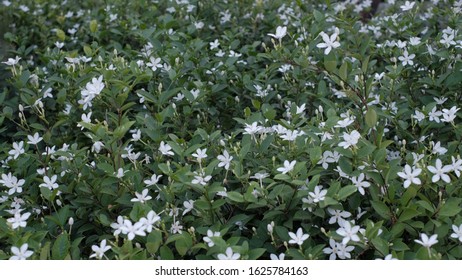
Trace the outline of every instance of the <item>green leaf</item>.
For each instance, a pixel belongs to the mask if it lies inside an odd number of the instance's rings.
[[[377,123],[377,114],[374,108],[370,107],[369,107],[366,113],[365,118],[366,125],[370,128],[374,128]]]
[[[462,199],[458,198],[449,198],[443,205],[440,210],[438,214],[441,217],[451,217],[456,215],[462,210],[460,206],[460,203]]]
[[[411,208],[406,208],[408,209],[404,209],[399,216],[398,221],[403,222],[411,219],[421,214],[420,213],[420,212],[416,210]]]
[[[386,204],[380,201],[371,201],[371,204],[374,209],[382,218],[389,219],[390,217],[390,211]]]
[[[52,259],[57,260],[64,260],[69,253],[70,247],[69,237],[67,233],[65,232],[58,236],[58,237],[55,241],[52,248]]]
[[[156,254],[159,248],[162,243],[162,232],[157,230],[153,230],[147,237],[147,240],[146,247],[149,253],[154,254]]]
[[[94,33],[97,31],[98,24],[96,20],[91,20],[89,25],[90,29],[91,32]]]
[[[172,251],[171,250],[168,246],[164,245],[165,246],[160,247],[160,256],[162,260],[174,260],[174,256]]]
[[[374,247],[384,256],[388,255],[389,251],[389,248],[388,243],[379,236],[375,238],[371,241]]]
[[[227,197],[231,200],[235,202],[242,203],[244,202],[244,198],[242,194],[239,193],[234,191],[229,191],[231,192],[227,192]]]
[[[348,65],[347,61],[344,61],[340,68],[339,69],[339,73],[338,73],[340,77],[343,81],[346,81],[348,77]]]
[[[357,187],[353,185],[348,185],[346,186],[341,188],[338,193],[337,196],[338,196],[338,200],[340,200],[340,201],[344,200],[351,195],[357,191]]]

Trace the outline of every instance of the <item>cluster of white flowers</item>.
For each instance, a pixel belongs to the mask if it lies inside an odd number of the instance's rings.
[[[121,216],[118,217],[116,223],[112,223],[111,226],[114,230],[114,236],[118,236],[120,234],[126,235],[128,240],[133,240],[137,236],[146,236],[146,233],[150,233],[156,225],[161,219],[152,209],[145,217],[143,217],[138,221],[134,223],[132,221]]]

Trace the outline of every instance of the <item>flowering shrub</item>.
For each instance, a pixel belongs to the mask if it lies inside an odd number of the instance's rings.
[[[0,259],[430,259],[462,259],[461,173],[462,169],[460,110],[462,79],[462,34],[462,1],[443,0],[421,1],[384,1],[370,19],[363,14],[371,12],[371,1],[241,1],[239,5],[226,1],[113,1],[108,5],[101,1],[2,1],[0,15],[10,26],[2,31],[6,47],[1,50],[0,137]]]

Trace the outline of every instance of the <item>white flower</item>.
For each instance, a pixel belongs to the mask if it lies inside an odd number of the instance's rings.
[[[171,225],[171,229],[170,230],[172,234],[176,234],[177,233],[181,234],[182,232],[183,226],[179,224],[179,221],[177,221]]]
[[[413,0],[413,2],[407,1],[403,4],[405,5],[401,5],[400,7],[403,12],[406,11],[410,10],[414,7],[415,3]]]
[[[456,225],[452,225],[452,230],[453,228],[454,233],[451,234],[450,237],[458,239],[461,243],[462,241],[462,223],[461,226],[460,224],[458,228]]]
[[[166,143],[163,142],[165,141],[161,141],[160,145],[159,150],[163,155],[168,155],[172,156],[175,154],[170,150],[172,149],[170,145]]]
[[[351,217],[351,213],[346,211],[338,210],[330,208],[328,208],[327,211],[332,215],[328,222],[330,224],[338,223],[339,225],[344,223],[343,222],[345,221],[344,218],[348,218]]]
[[[324,200],[325,198],[326,193],[327,195],[327,190],[323,190],[322,187],[323,186],[315,186],[314,192],[309,192],[309,197],[310,195],[313,199],[313,202],[316,203],[317,203]]]
[[[338,247],[339,249],[340,244],[335,241],[335,240],[331,238],[329,241],[329,248],[325,248],[323,249],[323,253],[331,255],[329,256],[329,260],[335,260],[338,254],[340,258]]]
[[[354,130],[349,134],[345,132],[343,133],[343,137],[344,141],[339,143],[338,145],[341,147],[342,147],[345,149],[349,148],[351,146],[355,146],[358,142],[361,136],[359,132],[355,130]]]
[[[338,234],[343,237],[342,243],[345,244],[346,244],[351,240],[356,242],[360,241],[359,236],[357,235],[361,227],[356,225],[352,227],[350,223],[351,222],[345,221],[341,227],[342,228],[337,229],[336,232]]]
[[[298,228],[297,232],[296,233],[290,232],[287,234],[293,239],[289,240],[289,244],[298,244],[300,247],[303,243],[303,242],[309,238],[309,234],[304,234],[302,228]]]
[[[370,183],[366,181],[364,181],[365,177],[365,175],[366,174],[362,173],[357,177],[356,176],[351,178],[352,183],[357,187],[361,195],[364,195],[365,193],[365,192],[364,188],[368,188],[370,185]]]
[[[439,235],[435,234],[430,237],[429,237],[424,233],[422,233],[421,236],[421,240],[413,240],[417,243],[420,244],[425,247],[428,248],[429,248],[438,242],[437,238],[438,236]]]
[[[209,247],[213,247],[215,244],[212,238],[217,237],[218,237],[222,234],[219,232],[213,232],[209,229],[208,231],[207,229],[207,236],[205,237],[203,237],[204,242],[206,242]]]
[[[229,170],[230,164],[233,158],[233,157],[229,155],[229,153],[225,150],[224,149],[223,155],[219,155],[217,158],[220,162],[218,165],[218,167],[223,167],[227,170]]]
[[[127,170],[122,169],[124,168],[119,168],[117,171],[117,173],[114,173],[115,176],[120,179],[124,177],[125,173],[129,171]]]
[[[415,110],[415,114],[411,116],[413,117],[413,118],[417,120],[417,122],[420,122],[424,120],[425,118],[425,114],[424,114],[421,112],[417,110]]]
[[[9,151],[9,155],[13,156],[14,159],[16,159],[22,154],[25,152],[24,147],[24,141],[20,141],[19,143],[15,142],[13,142],[13,149]]]
[[[436,166],[427,166],[428,170],[434,174],[432,178],[433,183],[437,182],[441,179],[447,183],[450,183],[451,179],[450,178],[446,173],[447,173],[453,170],[452,169],[451,165],[446,165],[443,167],[441,159],[437,159],[435,165]]]
[[[461,109],[454,106],[449,109],[443,109],[442,112],[442,117],[443,115],[442,121],[445,122],[453,122],[456,117],[456,112]]]
[[[156,72],[155,71],[159,68],[161,68],[163,67],[161,63],[161,59],[160,58],[150,57],[150,62],[149,62],[145,64],[149,67],[151,67],[152,71]]]
[[[433,107],[432,111],[428,114],[430,122],[431,121],[435,121],[436,123],[440,123],[440,119],[439,118],[442,114],[442,112],[441,111],[437,111],[436,105],[435,107]]]
[[[246,123],[246,127],[243,129],[245,130],[244,134],[248,134],[252,136],[258,133],[262,130],[262,128],[260,125],[259,127],[257,122],[253,122],[251,125],[247,124]]]
[[[185,208],[184,212],[183,210],[182,216],[183,216],[187,213],[193,210],[194,208],[194,200],[188,200],[183,202],[183,205]]]
[[[153,227],[154,224],[158,222],[161,218],[157,215],[155,211],[151,210],[147,215],[146,218],[144,217],[139,220],[139,223],[141,223],[146,231],[146,232],[150,233],[152,231]]]
[[[22,187],[26,181],[23,179],[18,180],[17,177],[13,176],[10,171],[10,173],[7,174],[9,175],[3,174],[2,174],[0,182],[2,184],[6,187],[9,188],[8,195],[11,195],[15,193],[21,193],[22,191]]]
[[[404,184],[404,188],[408,188],[411,184],[421,185],[421,181],[417,176],[421,174],[422,170],[422,169],[412,166],[412,170],[410,165],[406,164],[404,168],[404,172],[398,172],[397,175],[402,178],[405,179]]]
[[[407,50],[404,50],[403,55],[404,56],[399,56],[398,58],[402,63],[403,66],[410,65],[411,67],[414,63],[412,59],[413,59],[415,58],[415,54],[411,54],[410,56]]]
[[[1,62],[4,64],[11,66],[15,66],[21,59],[21,58],[17,56],[13,59],[14,58],[10,58],[5,62]]]
[[[117,221],[116,223],[111,223],[111,228],[115,229],[114,236],[118,236],[121,233],[126,234],[126,227],[124,223],[124,218],[122,216],[118,216]]]
[[[134,239],[136,235],[142,236],[146,236],[144,223],[140,222],[138,222],[134,224],[129,220],[124,220],[124,229],[123,233],[127,234],[127,236],[128,240],[132,240]]]
[[[225,254],[218,254],[217,257],[220,260],[238,260],[240,258],[240,254],[238,253],[234,253],[231,247],[228,247],[226,250]]]
[[[104,144],[100,141],[95,141],[92,146],[91,151],[94,152],[99,153],[104,146]]]
[[[135,194],[136,198],[131,199],[131,202],[138,202],[143,203],[147,201],[152,199],[152,197],[148,195],[149,190],[148,189],[144,189],[141,194],[137,192],[135,192]]]
[[[206,186],[209,180],[210,181],[212,177],[212,176],[209,175],[205,176],[206,175],[202,173],[198,174],[196,172],[196,175],[194,175],[194,179],[190,182],[193,184],[199,184],[203,186]]]
[[[432,153],[435,154],[442,155],[446,154],[447,150],[446,148],[442,147],[441,148],[441,144],[439,140],[436,144],[432,141],[431,140],[431,144],[433,147]]]
[[[210,51],[211,50],[218,48],[220,44],[218,40],[219,39],[215,39],[214,41],[209,43],[210,47]]]
[[[26,143],[34,145],[38,144],[42,139],[43,141],[43,138],[36,132],[33,136],[29,135],[27,137],[29,141]]]
[[[276,29],[276,34],[273,34],[269,33],[268,35],[276,39],[281,40],[285,35],[286,37],[287,31],[287,27],[285,26],[278,26]]]
[[[455,159],[453,155],[452,157],[452,166],[451,164],[452,169],[458,178],[459,177],[460,177],[462,169],[462,161],[459,157],[456,162],[456,157]]]
[[[13,246],[12,245],[11,252],[14,255],[12,256],[11,256],[9,260],[25,260],[30,257],[33,253],[33,251],[27,250],[28,248],[28,244],[26,243],[22,245],[21,246],[20,248]]]
[[[27,219],[30,217],[31,213],[27,212],[28,213],[21,214],[18,212],[14,214],[14,217],[7,219],[7,222],[11,224],[13,230],[19,227],[26,227],[27,225]]]
[[[284,260],[285,256],[285,255],[286,254],[282,253],[280,254],[279,255],[279,256],[275,254],[270,254],[270,259],[273,260]]]
[[[257,173],[254,175],[249,177],[251,178],[259,180],[261,180],[268,177],[270,175],[267,173]]]
[[[139,129],[134,130],[130,131],[132,132],[132,140],[135,141],[135,142],[140,140],[141,138],[141,130]]]
[[[156,184],[158,183],[160,179],[163,175],[159,175],[153,174],[150,179],[144,180],[144,182],[147,186],[151,186]]]
[[[284,166],[277,169],[277,171],[282,172],[282,174],[285,174],[293,170],[294,167],[296,163],[296,160],[290,162],[287,160],[284,161]]]
[[[58,188],[60,186],[56,183],[57,179],[57,175],[52,175],[51,178],[45,175],[43,179],[44,182],[38,186],[41,187],[46,187],[52,191],[53,190]]]
[[[202,149],[198,148],[196,151],[196,153],[193,153],[192,156],[196,158],[198,161],[202,161],[200,160],[207,157],[206,153],[207,149]]]
[[[105,252],[111,249],[111,246],[106,245],[106,239],[105,239],[101,241],[100,246],[94,245],[92,245],[91,249],[92,249],[94,253],[91,256],[90,254],[90,258],[94,258],[95,257],[99,259],[103,259],[101,258],[103,257]]]
[[[324,53],[327,56],[334,47],[334,49],[340,47],[340,43],[337,41],[338,33],[336,32],[334,33],[329,37],[326,33],[322,32],[320,34],[322,37],[324,42],[316,45],[319,48],[325,48]]]

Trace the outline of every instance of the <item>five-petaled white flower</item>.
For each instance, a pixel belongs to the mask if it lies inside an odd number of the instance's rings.
[[[23,227],[23,228],[27,226],[27,220],[30,216],[32,214],[28,212],[23,214],[22,214],[18,212],[14,214],[14,217],[7,219],[7,222],[11,224],[12,229],[15,229],[19,227]]]
[[[410,65],[411,67],[414,63],[412,59],[416,58],[415,57],[415,54],[409,54],[407,50],[404,50],[403,55],[398,57],[398,58],[402,63],[403,66]]]
[[[326,32],[321,32],[320,35],[321,35],[324,42],[322,43],[318,43],[316,46],[319,48],[325,48],[324,53],[326,55],[328,55],[331,51],[333,49],[340,47],[340,43],[337,41],[338,33],[336,32],[334,33],[330,36],[325,33]]]
[[[158,183],[160,179],[163,175],[159,175],[153,174],[150,179],[144,180],[144,182],[147,186],[151,186],[156,184]]]
[[[150,62],[149,62],[145,64],[149,67],[151,67],[152,71],[156,72],[155,71],[159,68],[161,68],[164,66],[161,64],[161,60],[160,58],[150,57]]]
[[[165,141],[161,141],[160,145],[159,150],[163,155],[168,155],[173,156],[174,154],[170,145],[166,143],[163,142]]]
[[[11,252],[14,255],[10,257],[10,260],[25,260],[30,257],[33,253],[33,251],[27,250],[28,248],[28,244],[26,243],[22,245],[21,244],[20,248],[13,246],[12,245]]]
[[[327,193],[327,190],[323,190],[323,187],[319,185],[317,186],[315,186],[314,192],[309,192],[309,196],[312,197],[314,203],[317,203],[324,200]]]
[[[447,183],[450,183],[451,180],[448,174],[445,174],[453,170],[451,165],[447,165],[443,166],[441,159],[437,159],[435,165],[436,166],[427,166],[428,170],[434,174],[432,178],[433,183],[437,182],[441,179]]]
[[[107,242],[105,238],[104,240],[101,241],[100,246],[94,245],[92,245],[91,249],[92,249],[94,253],[91,256],[90,254],[90,258],[94,258],[95,257],[99,259],[103,259],[101,258],[103,257],[105,252],[111,249],[111,246],[106,245]]]
[[[207,229],[207,236],[205,237],[203,237],[204,242],[206,242],[209,247],[213,247],[215,244],[212,238],[217,237],[218,237],[222,234],[219,232],[211,232],[213,231],[209,229],[208,231]]]
[[[51,190],[57,189],[60,186],[56,183],[57,179],[57,175],[53,175],[50,177],[49,177],[45,175],[43,179],[44,182],[38,186],[41,187],[46,187]]]
[[[188,200],[183,202],[183,207],[184,205],[185,209],[182,214],[182,216],[183,216],[194,209],[194,202],[196,201],[192,200]]]
[[[136,198],[131,199],[131,202],[138,202],[143,203],[147,201],[152,199],[153,198],[149,195],[148,194],[149,190],[148,189],[144,189],[141,193],[135,192],[135,194]]]
[[[30,144],[35,145],[39,143],[39,142],[43,140],[43,139],[37,132],[33,135],[28,135],[27,137],[29,141],[26,143]]]
[[[231,247],[228,247],[225,252],[225,254],[218,254],[217,257],[220,260],[238,260],[240,258],[240,254],[236,252],[237,253],[234,253]]]
[[[13,142],[13,149],[9,151],[9,155],[13,156],[14,159],[17,159],[19,156],[20,155],[25,153],[24,146],[24,141],[20,141],[19,143],[17,142]]]
[[[355,130],[354,130],[349,134],[345,132],[343,133],[343,137],[344,141],[339,143],[338,145],[343,148],[346,149],[357,144],[361,136],[359,132]]]
[[[287,160],[284,161],[284,166],[277,169],[277,171],[282,172],[282,174],[285,174],[293,170],[294,167],[296,163],[296,160],[290,162]]]
[[[360,241],[360,239],[358,235],[360,228],[360,226],[356,225],[355,226],[351,226],[350,222],[346,221],[345,221],[340,228],[336,230],[336,233],[342,236],[343,236],[342,244],[346,244],[351,240],[356,242]]]
[[[357,177],[355,176],[351,178],[352,183],[356,186],[358,190],[361,195],[365,195],[365,191],[364,188],[368,188],[371,184],[367,181],[363,180],[365,179],[365,175],[366,174],[362,173]]]
[[[229,155],[228,151],[224,150],[223,155],[218,155],[217,159],[220,161],[218,165],[218,167],[223,167],[227,170],[229,170],[230,164],[233,158],[233,157]]]
[[[150,233],[152,231],[154,224],[158,222],[161,218],[157,215],[155,211],[151,210],[147,215],[146,217],[142,217],[139,221],[138,223],[141,223],[146,231],[146,232]]]
[[[268,35],[276,39],[281,40],[285,35],[286,37],[287,31],[287,27],[285,26],[278,26],[276,29],[276,34],[273,34],[269,33]]]
[[[400,7],[402,11],[406,11],[410,10],[414,7],[415,3],[413,0],[413,2],[407,1],[403,4],[405,5],[401,5]]]
[[[404,172],[398,172],[397,175],[402,178],[405,179],[404,184],[404,188],[408,188],[412,183],[416,185],[420,185],[421,181],[417,176],[421,174],[422,170],[422,169],[412,166],[412,170],[410,165],[406,164],[404,168]]]
[[[309,238],[309,234],[304,234],[302,228],[298,228],[297,233],[291,232],[288,233],[291,238],[291,240],[289,240],[289,244],[298,244],[300,247],[303,243],[303,242]]]
[[[425,233],[421,233],[421,240],[419,240],[415,239],[414,241],[419,244],[427,248],[429,248],[437,243],[438,243],[437,237],[439,236],[436,234],[435,234],[430,237],[428,237]]]
[[[19,179],[15,176],[11,174],[11,172],[7,174],[2,174],[1,177],[0,183],[4,185],[5,187],[9,188],[8,194],[11,195],[15,193],[21,193],[22,191],[22,186],[24,185],[25,181],[24,179]]]
[[[453,228],[454,233],[451,234],[450,237],[458,239],[461,243],[462,241],[462,223],[461,226],[460,224],[458,228],[456,225],[452,225],[452,230]]]
[[[200,149],[199,147],[196,151],[196,153],[193,153],[192,156],[196,158],[198,161],[202,161],[200,160],[207,157],[206,151],[207,151],[206,147],[205,149]]]

